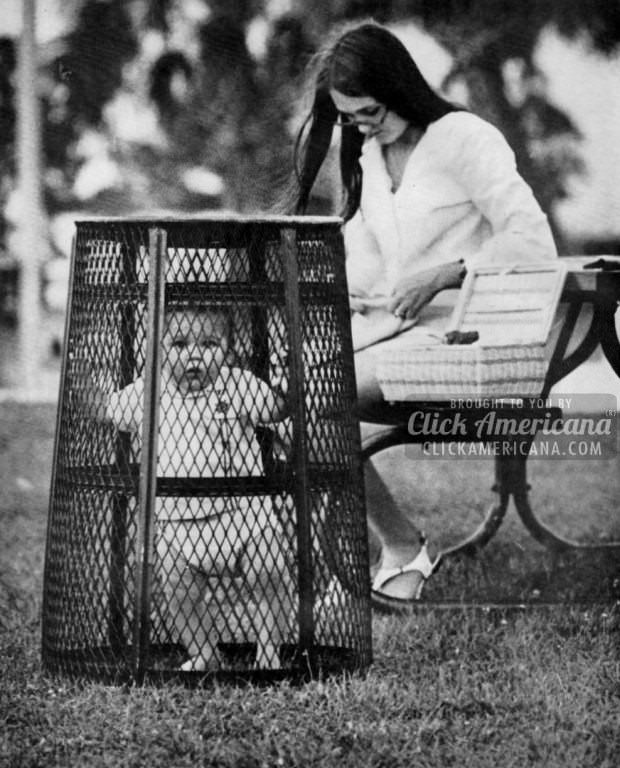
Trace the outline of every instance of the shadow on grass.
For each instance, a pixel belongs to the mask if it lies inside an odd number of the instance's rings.
[[[456,556],[445,561],[437,574],[428,584],[424,593],[425,602],[453,602],[493,604],[527,604],[532,605],[548,603],[591,605],[596,603],[607,604],[620,600],[620,564],[617,551],[601,552],[568,551],[555,555],[533,544],[526,548],[499,537],[474,557]]]

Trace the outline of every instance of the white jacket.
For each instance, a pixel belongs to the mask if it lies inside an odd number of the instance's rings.
[[[408,159],[399,188],[394,193],[378,141],[373,138],[364,143],[360,162],[364,173],[360,209],[345,227],[345,238],[347,277],[352,304],[364,311],[353,313],[352,321],[354,348],[358,350],[410,327],[417,321],[394,318],[385,308],[390,295],[404,269],[410,272],[464,259],[467,268],[479,263],[502,263],[511,264],[555,258],[557,254],[547,219],[535,199],[530,188],[517,172],[514,154],[500,132],[481,118],[466,112],[453,112],[429,125]]]

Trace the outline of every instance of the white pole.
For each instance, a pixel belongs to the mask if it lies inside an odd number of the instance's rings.
[[[41,188],[41,167],[40,156],[41,146],[39,109],[37,89],[37,55],[35,31],[36,0],[22,0],[22,13],[23,27],[19,45],[18,66],[17,162],[17,193],[18,207],[14,245],[20,266],[18,316],[18,334],[20,378],[19,383],[25,393],[33,392],[36,388],[40,357],[40,270],[42,257],[46,247]]]

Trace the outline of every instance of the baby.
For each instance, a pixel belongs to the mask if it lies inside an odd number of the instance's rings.
[[[181,669],[203,671],[220,667],[218,643],[252,635],[257,643],[257,667],[279,668],[279,649],[290,615],[290,595],[285,558],[281,548],[287,537],[267,495],[240,495],[215,496],[158,496],[157,568],[167,600],[167,610],[190,657]],[[165,321],[158,441],[158,475],[162,477],[189,478],[212,477],[233,478],[263,475],[261,451],[255,432],[256,425],[273,423],[285,417],[285,397],[247,370],[231,365],[233,338],[231,313],[224,307],[183,306],[167,309]],[[144,380],[140,378],[107,399],[106,416],[118,429],[142,434]],[[254,631],[253,616],[260,627]]]

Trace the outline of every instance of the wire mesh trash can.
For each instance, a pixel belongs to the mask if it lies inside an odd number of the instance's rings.
[[[352,414],[355,386],[340,219],[323,217],[212,218],[195,219],[112,219],[78,222],[73,257],[53,468],[44,579],[42,654],[44,668],[53,673],[114,682],[177,679],[192,683],[216,679],[267,680],[363,670],[372,662],[367,539],[358,425]]]

